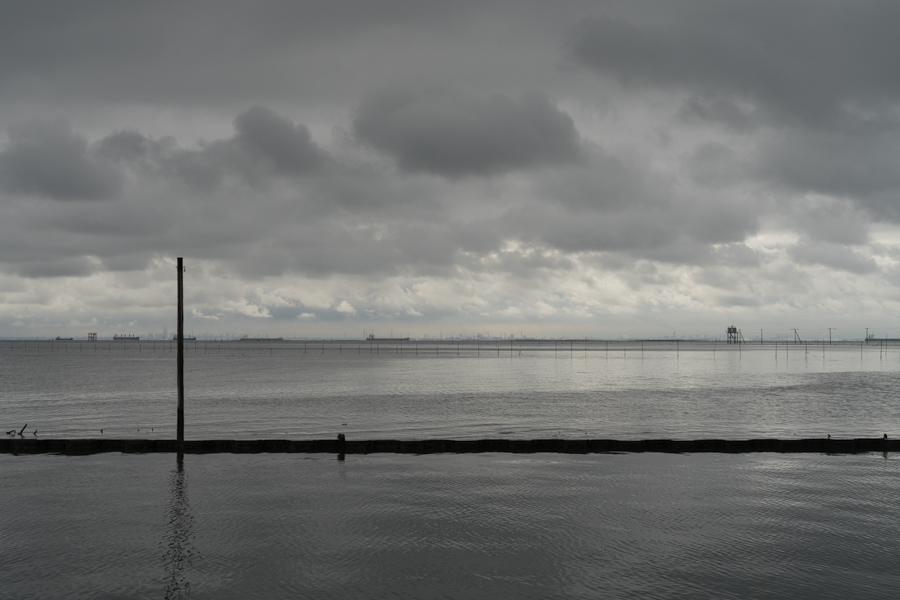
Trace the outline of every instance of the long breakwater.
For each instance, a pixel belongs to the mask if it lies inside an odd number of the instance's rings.
[[[181,449],[175,439],[48,439],[0,438],[0,453],[82,455],[114,452],[131,454],[158,453],[213,454],[300,453],[359,454],[392,453],[396,454],[543,453],[578,454],[607,453],[755,453],[759,452],[790,453],[847,454],[900,451],[900,439],[868,438],[753,439],[747,440],[708,439],[690,440],[656,439],[645,440],[571,439],[395,440],[348,440],[344,439],[316,440],[185,440]]]

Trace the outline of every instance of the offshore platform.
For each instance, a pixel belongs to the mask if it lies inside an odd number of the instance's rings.
[[[739,344],[744,342],[742,335],[740,330],[733,325],[732,325],[727,328],[727,343],[732,344]]]

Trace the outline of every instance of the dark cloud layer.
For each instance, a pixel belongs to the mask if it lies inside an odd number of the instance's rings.
[[[580,155],[578,135],[572,119],[540,94],[530,94],[516,99],[504,95],[472,96],[441,89],[402,89],[374,94],[364,100],[354,121],[354,130],[360,138],[394,157],[402,169],[451,177],[475,175],[493,175],[512,170],[574,162]]]
[[[239,115],[235,120],[236,135],[234,140],[247,155],[258,160],[268,162],[276,173],[294,176],[314,171],[326,161],[326,155],[312,142],[309,130],[304,125],[295,125],[287,118],[279,115],[265,107],[255,106]]]
[[[385,62],[391,58],[399,67],[410,54],[408,46],[391,44],[405,31],[424,30],[440,34],[476,17],[483,8],[480,2],[461,0],[451,3],[414,0],[339,0],[327,3],[310,0],[198,0],[175,2],[168,0],[135,5],[106,0],[88,0],[77,5],[66,1],[40,0],[33,2],[15,0],[8,6],[0,23],[0,94],[16,101],[66,99],[73,103],[95,103],[119,105],[126,103],[206,103],[210,105],[249,105],[263,99],[305,97],[328,104],[327,90],[351,87],[374,69],[376,80],[382,70],[394,71],[395,66]],[[351,73],[333,74],[334,65],[343,65]],[[372,35],[381,43],[372,45]]]
[[[120,174],[114,167],[99,160],[89,152],[87,142],[83,137],[73,133],[70,124],[62,120],[38,121],[9,127],[8,143],[0,153],[0,186],[8,192],[42,196],[64,200],[87,200],[107,198],[115,194],[123,183]]]
[[[313,142],[308,129],[264,107],[256,106],[238,115],[234,122],[236,132],[233,137],[202,144],[199,149],[179,148],[175,139],[170,137],[155,140],[133,130],[117,131],[90,145],[84,137],[73,133],[70,124],[64,120],[38,121],[10,126],[7,145],[0,153],[0,187],[9,192],[43,196],[60,200],[86,200],[111,198],[120,192],[124,183],[125,167],[179,179],[195,189],[208,191],[217,188],[226,176],[238,177],[248,184],[265,185],[271,176],[299,177],[316,171],[329,161],[328,155]]]
[[[821,2],[814,0],[743,0],[722,3],[715,0],[688,0],[680,2],[631,3],[623,14],[586,18],[578,27],[570,49],[576,61],[603,74],[609,74],[630,85],[681,89],[690,96],[694,110],[701,105],[715,118],[739,125],[747,120],[734,102],[751,101],[775,118],[807,124],[836,123],[853,115],[853,109],[879,109],[894,102],[900,90],[893,58],[900,49],[894,26],[900,19],[900,5],[890,0],[864,0],[856,2]]]
[[[234,121],[235,135],[230,138],[201,143],[199,150],[179,148],[174,138],[151,139],[135,131],[119,131],[104,138],[96,144],[95,153],[108,160],[148,172],[182,180],[194,189],[208,191],[217,188],[226,176],[238,178],[251,185],[266,185],[271,176],[298,177],[315,172],[325,166],[331,157],[314,143],[308,129],[265,107],[255,106],[239,114]]]
[[[898,196],[900,189],[900,129],[892,127],[879,130],[849,134],[829,131],[799,132],[789,136],[780,136],[763,147],[757,162],[757,175],[790,189],[852,199],[879,218],[900,222],[900,202]]]

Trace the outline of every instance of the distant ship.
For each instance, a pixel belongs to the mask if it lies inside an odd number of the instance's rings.
[[[197,338],[194,336],[187,335],[182,338],[186,341],[196,341]],[[177,342],[178,338],[177,334],[174,334],[172,340]]]
[[[55,341],[73,341],[74,338],[70,337],[59,337],[59,336],[55,338]]]
[[[870,335],[866,337],[866,343],[889,342],[900,342],[900,338],[876,338],[874,334],[870,334]]]
[[[379,342],[383,341],[387,342],[394,341],[409,341],[410,337],[392,338],[376,338],[373,334],[369,334],[365,341],[374,342]]]
[[[240,341],[253,342],[279,342],[284,341],[282,337],[273,338],[263,337],[265,338],[255,337],[250,337],[245,334],[241,336]]]
[[[137,336],[128,334],[123,335],[115,334],[112,339],[115,341],[139,341],[141,337]]]

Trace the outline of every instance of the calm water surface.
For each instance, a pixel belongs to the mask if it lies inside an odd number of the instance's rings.
[[[619,344],[606,351],[603,343],[581,345],[547,342],[541,345],[471,344],[386,344],[290,342],[275,344],[197,342],[186,344],[186,434],[189,438],[334,437],[339,431],[356,438],[610,437],[635,438],[874,436],[892,432],[900,418],[895,392],[900,382],[900,349],[851,346],[746,346],[741,349],[682,344],[676,353],[671,345]],[[88,437],[103,435],[117,437],[174,437],[175,359],[173,343],[9,343],[0,343],[0,390],[5,428],[20,427],[27,422],[43,436]]]
[[[180,472],[172,455],[107,455],[81,457],[0,455],[0,590],[9,598],[627,598],[896,598],[900,591],[900,484],[896,458],[877,455],[845,456],[793,455],[506,455],[352,456],[342,463],[332,457],[291,455],[188,455]]]
[[[174,456],[105,454],[85,457],[0,455],[0,597],[28,598],[775,598],[896,598],[900,592],[900,479],[894,455],[505,455],[349,456],[343,463],[328,455],[188,455],[179,470]],[[187,434],[189,438],[332,437],[340,431],[357,438],[599,437],[650,438],[862,436],[899,435],[900,348],[838,346],[733,348],[683,345],[596,344],[372,346],[342,343],[196,343],[186,356]],[[41,437],[174,437],[175,363],[172,343],[0,343],[0,413],[5,431],[26,424]]]

